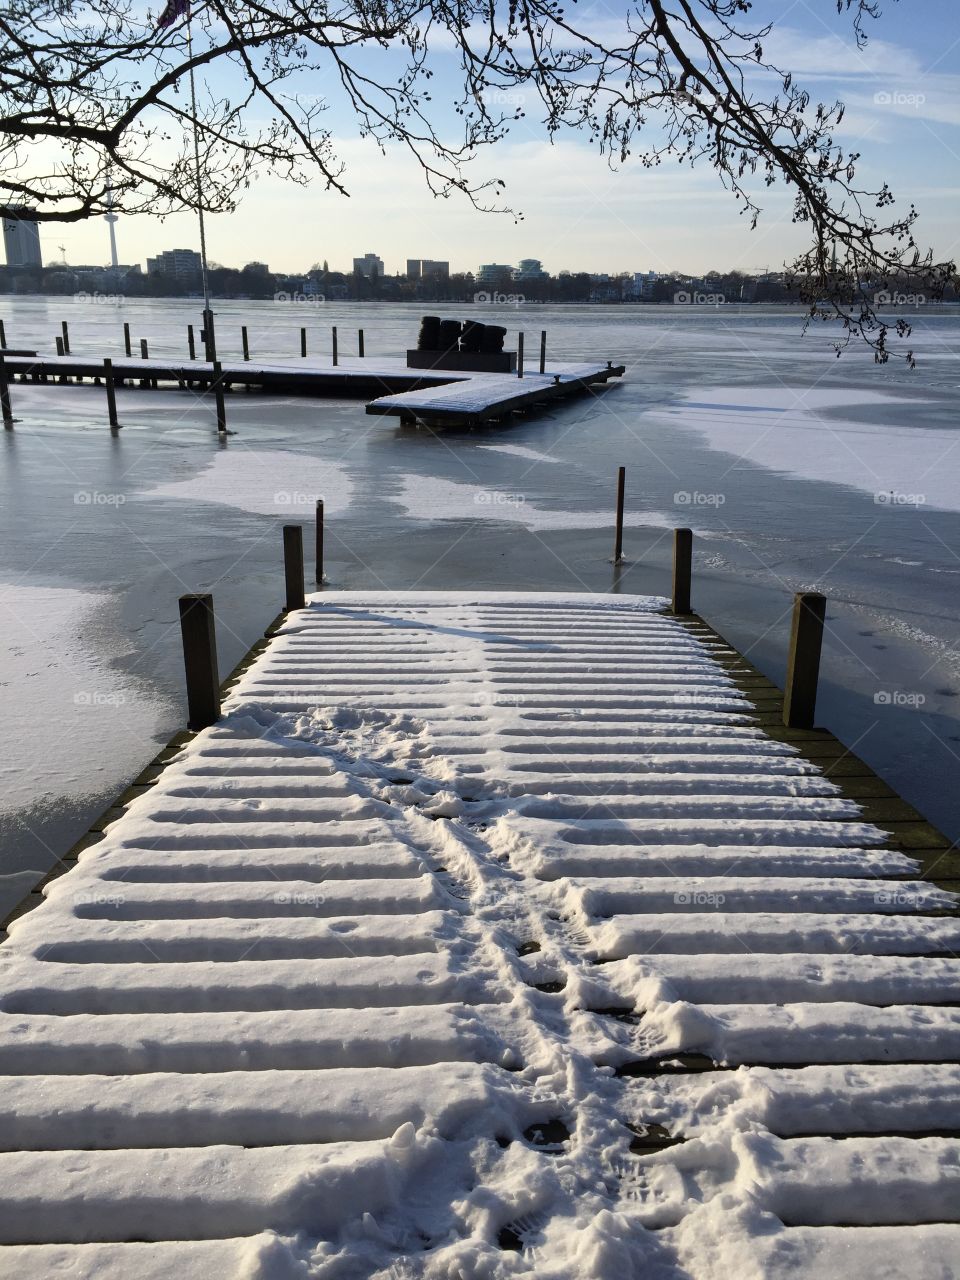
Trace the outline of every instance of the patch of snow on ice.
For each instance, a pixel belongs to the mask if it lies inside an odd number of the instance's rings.
[[[145,492],[146,497],[218,503],[256,514],[304,519],[313,517],[317,499],[323,499],[326,515],[340,515],[350,507],[354,487],[345,467],[291,451],[238,449],[234,445],[229,451],[219,453],[200,471],[186,480],[167,482]]]

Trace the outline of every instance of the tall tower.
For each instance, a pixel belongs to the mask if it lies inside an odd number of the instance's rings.
[[[113,196],[112,187],[108,182],[107,191],[107,201],[109,212],[103,216],[109,227],[111,258],[111,266],[113,271],[117,271],[119,265],[115,229],[115,225],[118,220],[117,216],[113,211]]]

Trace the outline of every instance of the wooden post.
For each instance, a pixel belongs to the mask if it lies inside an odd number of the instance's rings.
[[[140,350],[141,358],[145,360],[149,358],[148,345],[148,339],[140,339]]]
[[[69,356],[71,354],[70,349],[68,323],[67,321],[62,321],[61,325],[64,353]]]
[[[7,345],[5,331],[4,323],[2,319],[0,319],[0,349],[5,349]]]
[[[517,376],[522,379],[524,375],[524,332],[518,333],[518,356],[517,360],[518,372]]]
[[[546,330],[541,331],[539,372],[541,375],[545,375],[546,345]]]
[[[338,365],[338,341],[337,326],[332,326],[332,362],[335,367]]]
[[[112,429],[119,427],[116,404],[114,378],[111,358],[104,358],[104,378],[106,390],[109,423]]]
[[[365,354],[364,343],[364,333],[363,329],[358,329],[358,352],[359,358],[364,358]]]
[[[621,466],[618,470],[615,544],[614,555],[614,563],[621,561],[623,557],[623,524],[625,489],[625,467]]]
[[[213,389],[215,398],[218,434],[222,435],[226,434],[227,430],[223,383],[222,378],[222,367],[220,361],[213,361]]]
[[[793,728],[813,728],[814,723],[826,598],[815,591],[795,594],[783,712],[784,725]]]
[[[205,359],[209,362],[215,362],[217,358],[215,329],[214,314],[210,308],[205,308],[203,312],[203,325],[202,338],[204,343]]]
[[[0,410],[2,414],[3,426],[5,430],[12,430],[14,425],[9,388],[8,376],[4,359],[0,355]]]
[[[316,531],[315,554],[315,580],[318,585],[322,585],[323,581],[324,547],[324,503],[322,499],[318,499],[316,503]]]
[[[307,354],[307,331],[305,327],[301,327],[300,331],[301,347],[301,357],[305,358]]]
[[[196,348],[193,324],[187,326],[187,334],[189,357],[192,361],[196,359]]]
[[[302,609],[305,605],[304,582],[304,568],[302,527],[298,525],[288,525],[283,527],[283,545],[286,599],[286,611]]]
[[[188,702],[188,727],[193,730],[200,730],[217,722],[220,717],[220,695],[212,594],[189,594],[179,597],[179,606]]]
[[[58,357],[64,356],[65,352],[63,340],[62,336],[57,336],[55,340],[56,344],[56,353]]]
[[[243,325],[241,329],[243,358],[245,362],[250,360],[249,352],[248,333],[247,326]]]
[[[129,358],[132,354],[131,344],[130,325],[126,321],[123,326],[125,355]]]
[[[674,530],[673,565],[672,610],[673,614],[686,615],[691,614],[692,541],[692,531],[688,528],[679,528]]]

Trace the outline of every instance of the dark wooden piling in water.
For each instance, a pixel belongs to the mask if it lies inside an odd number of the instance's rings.
[[[192,730],[200,730],[217,722],[220,717],[220,691],[212,594],[189,594],[179,597],[179,607],[188,703],[188,727]]]
[[[286,600],[285,609],[289,611],[303,608],[305,604],[304,583],[304,565],[302,527],[298,525],[288,525],[283,527],[283,548]]]
[[[621,466],[618,470],[615,543],[613,560],[616,564],[623,559],[623,526],[625,491],[625,467]]]
[[[358,354],[359,358],[365,358],[364,337],[364,333],[363,329],[358,329]]]
[[[201,337],[204,344],[205,358],[208,362],[215,362],[217,357],[214,314],[209,307],[203,310],[203,328]]]
[[[220,435],[226,434],[227,429],[222,367],[219,361],[213,361],[213,378],[212,389],[214,393],[216,409],[217,429]]]
[[[187,326],[187,336],[189,357],[192,361],[196,359],[196,350],[194,328],[192,324]]]
[[[2,356],[0,356],[0,412],[2,416],[4,430],[12,430],[14,423],[9,388],[9,384],[6,366]]]
[[[250,359],[249,350],[248,333],[247,326],[245,325],[241,327],[241,331],[243,359],[247,363]]]
[[[55,341],[57,357],[63,357],[65,354],[63,339],[61,336],[56,336]]]
[[[132,354],[130,327],[129,323],[124,322],[123,327],[124,343],[125,355],[129,358]]]
[[[323,583],[324,547],[324,501],[320,498],[316,503],[315,563],[315,580],[318,585]]]
[[[524,333],[521,331],[518,335],[517,366],[517,375],[521,380],[524,376]]]
[[[104,379],[106,391],[109,423],[112,429],[119,427],[116,404],[114,375],[111,358],[104,358]]]
[[[814,728],[818,680],[826,602],[822,594],[813,591],[795,594],[783,709],[783,722],[788,728],[809,729]]]
[[[71,353],[70,348],[68,322],[65,320],[61,322],[61,328],[64,354],[69,356]]]
[[[334,366],[338,366],[338,341],[337,326],[332,326],[332,362]]]
[[[674,530],[672,597],[672,613],[679,615],[689,615],[691,611],[692,545],[692,531],[688,528],[679,528]]]
[[[300,343],[301,349],[300,353],[302,358],[305,358],[307,354],[307,331],[305,327],[301,327],[300,332]]]
[[[0,349],[5,349],[7,346],[4,322],[0,318]]]
[[[143,337],[140,341],[140,353],[142,359],[149,359],[148,340]]]
[[[546,350],[546,330],[541,331],[540,346],[540,350],[539,373],[544,376],[545,372]]]

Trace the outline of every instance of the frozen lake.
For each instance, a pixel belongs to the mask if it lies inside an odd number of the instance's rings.
[[[501,428],[435,435],[366,416],[361,401],[291,399],[237,394],[227,400],[232,437],[218,444],[212,405],[188,393],[129,390],[117,394],[123,431],[110,435],[101,387],[13,386],[16,431],[3,434],[0,591],[5,623],[1,647],[0,909],[17,899],[185,720],[176,597],[186,591],[211,590],[216,600],[221,670],[227,672],[283,604],[279,525],[311,518],[316,496],[327,502],[327,578],[336,588],[526,588],[664,593],[668,586],[671,528],[690,524],[696,531],[694,606],[772,679],[782,683],[791,592],[816,587],[830,600],[818,718],[954,838],[960,837],[960,651],[960,431],[955,408],[960,375],[960,315],[927,311],[915,317],[916,370],[857,351],[835,359],[826,327],[801,337],[801,316],[785,309],[486,307],[478,318],[524,330],[530,352],[546,328],[551,358],[612,360],[628,365],[624,383]],[[296,360],[302,324],[312,353],[327,356],[335,323],[343,355],[356,355],[356,329],[365,329],[367,357],[398,356],[414,342],[422,306],[234,302],[216,305],[221,355],[240,357],[240,324],[248,324],[253,358]],[[200,322],[198,301],[104,303],[2,297],[8,343],[50,353],[65,318],[75,354],[120,355],[124,320],[155,356],[186,356],[186,324]],[[610,562],[616,467],[627,465],[627,562],[616,574]],[[472,316],[481,308],[428,307],[440,313]]]

